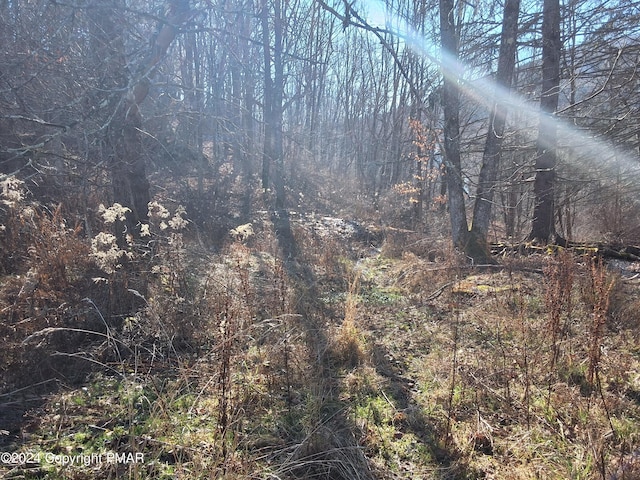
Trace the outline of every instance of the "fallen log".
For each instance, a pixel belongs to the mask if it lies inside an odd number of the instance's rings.
[[[634,262],[640,262],[640,246],[602,243],[568,242],[563,246],[551,244],[547,245],[539,245],[532,242],[516,243],[517,244],[499,243],[492,243],[490,247],[493,255],[497,256],[541,254],[550,255],[554,255],[561,251],[568,250],[573,252],[578,255],[596,256],[607,259],[616,259]]]

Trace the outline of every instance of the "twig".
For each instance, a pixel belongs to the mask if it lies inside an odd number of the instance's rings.
[[[116,342],[126,347],[127,345],[123,342],[117,339],[110,335],[101,332],[84,329],[65,327],[48,327],[33,333],[27,337],[22,341],[22,345],[25,346],[33,340],[46,335],[60,331],[66,331],[70,332],[90,334],[105,337],[107,340]]]
[[[448,282],[429,295],[429,296],[422,301],[426,302],[431,301],[437,298],[443,293],[445,289],[453,285],[456,282]]]
[[[57,380],[55,379],[49,379],[40,382],[23,387],[13,391],[2,394],[0,394],[0,398],[5,397],[9,397],[20,392],[51,382],[55,382]]]
[[[89,362],[94,363],[115,373],[125,380],[126,376],[124,373],[120,372],[115,369],[104,363],[81,354],[81,352],[76,353],[72,353],[60,352],[57,351],[51,354],[53,356],[64,356],[74,358],[78,358]]]

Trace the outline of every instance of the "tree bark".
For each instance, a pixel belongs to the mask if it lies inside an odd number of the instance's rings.
[[[504,7],[504,11],[496,80],[498,92],[496,101],[490,114],[488,129],[483,155],[483,159],[479,177],[474,208],[472,227],[471,232],[477,236],[478,241],[486,243],[491,219],[492,207],[498,171],[500,164],[507,112],[507,99],[502,96],[502,92],[507,92],[511,87],[515,65],[515,57],[517,44],[518,20],[520,5],[520,0],[507,0]]]
[[[148,95],[152,78],[158,64],[177,35],[179,26],[186,21],[190,13],[188,0],[172,0],[169,5],[169,14],[153,41],[149,54],[138,68],[134,78],[128,82],[130,86],[124,98],[119,102],[118,109],[110,127],[110,140],[114,148],[114,154],[111,159],[111,171],[114,201],[130,209],[124,225],[117,233],[122,243],[124,233],[131,234],[136,238],[141,223],[146,222],[148,215],[148,204],[150,200],[150,187],[146,174],[146,168],[142,150],[141,132],[142,118],[139,107]]]
[[[262,0],[262,10],[261,15],[264,56],[264,111],[264,144],[262,166],[262,188],[266,192],[273,183],[275,193],[274,210],[281,210],[285,208],[284,162],[283,133],[282,135],[283,121],[284,75],[282,54],[283,44],[283,16],[281,0],[274,0],[273,35],[273,50],[271,46],[271,38],[269,20],[268,0]]]
[[[455,246],[464,250],[466,246],[468,234],[468,227],[466,215],[460,153],[460,127],[459,114],[460,102],[457,82],[458,38],[454,17],[454,0],[440,0],[439,6],[440,12],[440,23],[442,54],[443,86],[442,91],[443,122],[445,179],[448,192],[447,198],[452,232],[452,239]]]
[[[536,172],[534,187],[535,200],[531,232],[528,239],[546,243],[556,240],[554,208],[554,197],[557,138],[557,130],[553,112],[557,111],[559,95],[561,39],[560,34],[560,9],[559,0],[544,0],[542,34],[543,46],[542,53],[543,57],[542,72],[542,93],[540,101],[540,115],[535,168]]]
[[[465,252],[474,262],[483,264],[495,263],[490,251],[487,238],[490,224],[494,193],[501,156],[506,120],[507,108],[507,100],[503,95],[511,86],[514,71],[520,0],[507,0],[504,9],[501,38],[496,79],[497,98],[491,111],[476,195],[471,229],[466,239]]]

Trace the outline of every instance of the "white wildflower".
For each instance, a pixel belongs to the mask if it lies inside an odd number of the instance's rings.
[[[101,203],[98,210],[102,216],[106,224],[112,224],[116,222],[116,220],[125,221],[127,212],[128,213],[132,211],[127,207],[125,207],[118,203],[114,203],[113,205],[107,208]]]
[[[8,206],[13,207],[24,198],[24,191],[23,186],[24,182],[12,175],[0,180],[0,184],[2,200],[2,203]]]
[[[247,223],[239,226],[229,231],[229,234],[237,241],[243,242],[251,238],[254,234],[252,223]]]
[[[121,267],[120,261],[124,258],[131,258],[131,254],[125,250],[121,250],[118,246],[116,237],[110,233],[100,232],[92,240],[91,244],[92,252],[90,255],[94,260],[98,266],[108,274],[114,273],[117,269]]]
[[[159,219],[164,219],[169,218],[170,212],[162,205],[155,201],[153,201],[148,203],[148,213],[149,217]]]
[[[179,205],[176,210],[174,216],[168,222],[170,227],[174,230],[179,230],[184,229],[188,225],[188,221],[182,216],[186,214],[186,209],[181,205]]]
[[[149,224],[141,224],[140,231],[140,236],[143,237],[151,236]]]

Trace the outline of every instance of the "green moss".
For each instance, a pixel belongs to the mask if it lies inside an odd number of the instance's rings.
[[[376,305],[382,306],[383,305],[392,305],[396,304],[404,299],[404,297],[398,290],[391,288],[384,288],[373,287],[364,290],[362,294],[362,299],[365,304]]]
[[[406,415],[402,412],[397,410],[384,395],[367,395],[357,401],[353,411],[353,419],[355,424],[360,426],[364,430],[365,446],[372,454],[389,465],[396,472],[403,463],[412,462],[423,465],[433,463],[433,457],[429,446],[414,432],[407,427]]]

